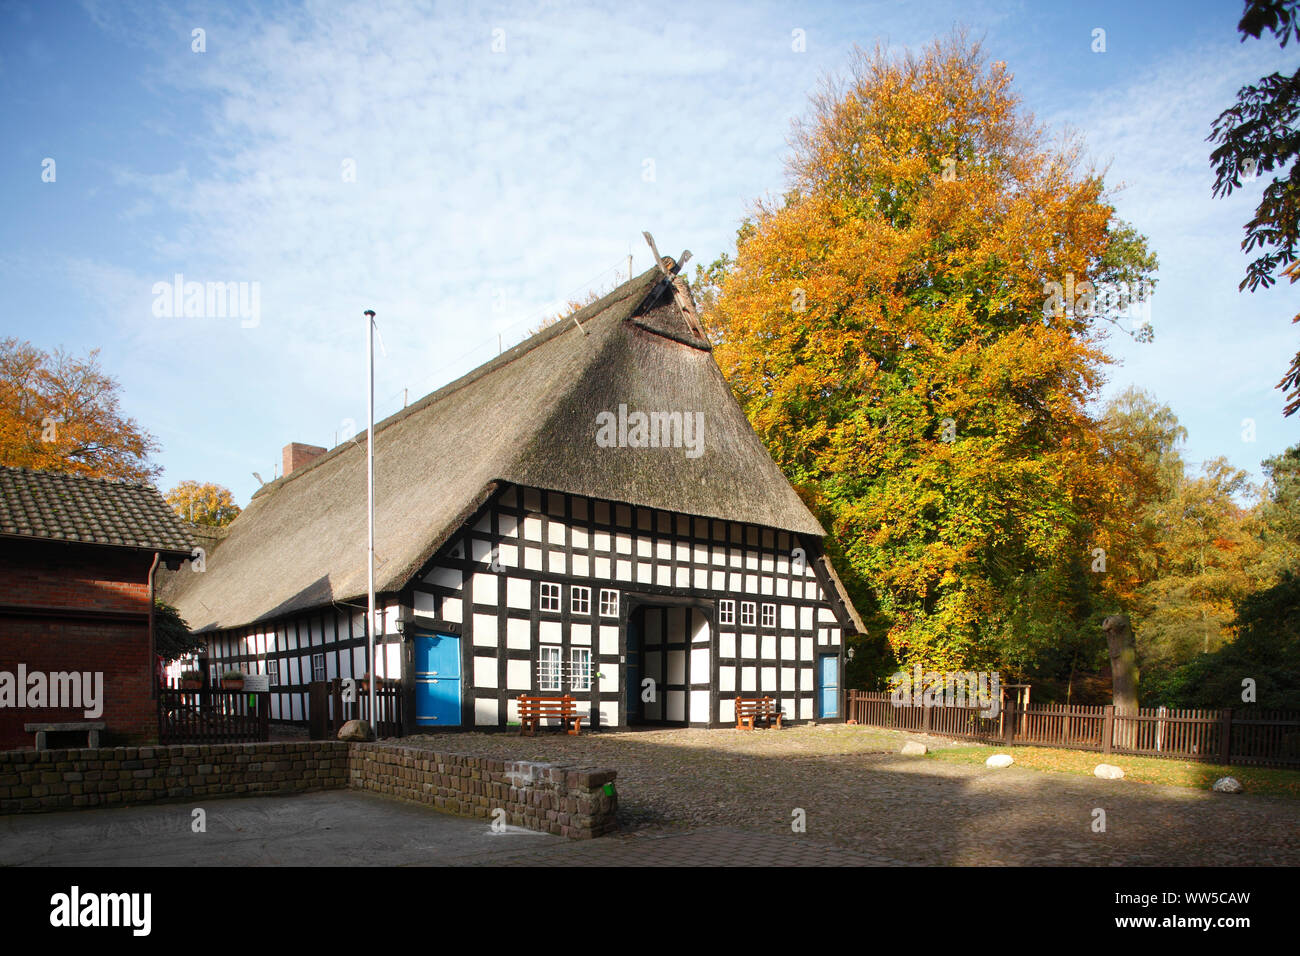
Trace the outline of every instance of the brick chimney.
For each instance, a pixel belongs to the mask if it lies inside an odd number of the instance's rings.
[[[294,442],[283,447],[282,454],[282,474],[287,477],[293,470],[303,467],[327,451],[323,447]]]

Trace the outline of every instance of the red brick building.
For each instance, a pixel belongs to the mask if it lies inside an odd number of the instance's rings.
[[[102,721],[107,725],[100,742],[104,745],[138,744],[156,740],[157,725],[152,634],[153,578],[159,565],[175,567],[191,555],[193,545],[186,527],[152,485],[0,467],[0,750],[33,746],[35,736],[23,729],[26,723]]]

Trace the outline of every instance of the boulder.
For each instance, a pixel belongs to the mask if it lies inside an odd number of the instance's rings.
[[[1117,766],[1102,763],[1096,766],[1093,772],[1096,777],[1106,779],[1122,779],[1125,775],[1123,769]]]
[[[1231,793],[1238,793],[1243,791],[1243,786],[1233,777],[1229,776],[1218,779],[1212,786],[1212,790],[1216,792]]]
[[[986,766],[992,768],[1004,768],[1013,764],[1014,760],[1010,755],[1004,754],[996,754],[986,759]]]
[[[928,753],[928,749],[926,745],[918,742],[909,741],[902,746],[901,753],[904,755],[924,755]]]
[[[345,741],[367,741],[372,739],[371,728],[366,720],[348,720],[341,728],[338,734],[338,739]]]

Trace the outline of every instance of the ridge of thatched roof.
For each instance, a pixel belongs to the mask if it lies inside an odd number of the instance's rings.
[[[375,425],[376,589],[381,592],[400,590],[502,482],[704,517],[750,523],[822,538],[825,533],[768,454],[729,391],[694,315],[682,307],[685,279],[668,280],[658,265],[600,299]],[[168,584],[166,594],[195,630],[227,629],[366,594],[366,438],[363,434],[258,490],[200,575],[182,569]],[[684,448],[598,447],[596,414],[617,414],[621,405],[632,411],[703,413],[702,452],[691,458]]]

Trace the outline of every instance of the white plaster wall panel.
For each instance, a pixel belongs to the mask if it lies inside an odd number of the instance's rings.
[[[589,546],[589,536],[586,529],[579,527],[573,527],[571,531],[572,547],[576,550],[586,550]]]
[[[648,563],[643,562],[637,564],[636,571],[636,577],[637,583],[644,584],[653,584],[653,573],[654,569],[652,565]]]
[[[790,596],[796,598],[804,598],[803,590],[804,591],[802,582],[794,581],[790,585]]]
[[[728,576],[728,589],[732,592],[740,592],[742,589],[742,574],[731,571]]]
[[[783,597],[789,597],[789,582],[784,578],[778,578],[776,582],[776,596]]]
[[[515,515],[509,514],[499,514],[498,519],[499,534],[504,537],[509,537],[513,538],[518,536],[518,519]]]
[[[657,565],[656,572],[656,582],[660,587],[672,587],[672,570],[670,565]]]
[[[720,632],[719,637],[719,653],[721,658],[732,658],[736,656],[735,651],[735,634],[731,632]]]
[[[685,542],[678,541],[675,547],[675,557],[678,564],[689,564],[691,560],[691,550],[689,545]]]
[[[383,657],[379,657],[378,648],[376,655],[384,669],[380,676],[390,678],[401,679],[401,645],[397,643],[385,643]]]
[[[498,546],[497,555],[497,559],[499,567],[508,568],[519,567],[519,550],[517,546],[512,544],[502,544]]]
[[[781,638],[781,660],[796,660],[797,651],[796,638],[792,635],[783,635]]]
[[[726,549],[724,548],[715,546],[712,550],[711,564],[725,567],[726,561]]]
[[[496,647],[498,643],[498,622],[495,615],[481,614],[474,614],[472,620],[472,638],[474,646],[485,646]]]
[[[777,667],[763,667],[761,670],[761,690],[764,692],[774,692],[778,690],[777,683]]]
[[[323,631],[319,621],[312,619],[309,624],[310,640],[312,645],[318,645],[323,643]],[[358,628],[356,633],[359,635],[364,634],[363,628]]]
[[[709,621],[707,616],[703,612],[698,609],[691,609],[692,641],[697,643],[709,641],[710,636]]]
[[[648,559],[652,558],[654,549],[653,545],[654,543],[652,539],[644,536],[638,536],[636,540],[636,554],[639,559]]]
[[[543,569],[543,558],[541,549],[534,547],[527,547],[524,551],[524,567],[529,570],[540,571]]]
[[[566,540],[566,525],[560,520],[553,519],[548,522],[547,533],[547,539],[549,544],[554,547],[564,547]]]
[[[799,719],[804,720],[812,719],[813,715],[813,700],[805,698],[800,700],[799,705]]]
[[[824,646],[828,644],[828,629],[824,628],[818,628],[818,645]]]
[[[548,570],[552,574],[564,576],[567,572],[566,565],[566,554],[562,551],[552,551],[548,553]]]
[[[734,723],[735,719],[735,702],[733,698],[719,700],[719,720],[724,723]]]
[[[791,693],[796,690],[797,684],[797,669],[793,667],[781,667],[781,690],[787,693]]]
[[[532,685],[531,662],[527,660],[507,660],[507,689],[514,691],[528,691]],[[517,708],[512,717],[517,718]]]
[[[511,577],[507,579],[506,594],[506,603],[509,608],[527,610],[531,608],[531,583],[528,579]]]
[[[811,668],[800,668],[800,691],[814,691],[814,670]]]
[[[783,603],[780,607],[780,624],[782,628],[792,630],[796,629],[796,608],[792,605]]]
[[[530,514],[524,517],[523,528],[523,533],[524,539],[528,541],[542,542],[542,521],[539,516]]]
[[[834,613],[829,608],[823,607],[819,607],[817,616],[820,623],[834,623],[836,620]]]
[[[731,693],[735,691],[736,669],[734,666],[726,666],[724,665],[719,667],[718,688],[720,693]]]
[[[498,603],[498,579],[496,575],[475,573],[472,577],[471,591],[473,603],[494,605]]]
[[[699,565],[707,565],[709,561],[709,550],[707,545],[696,543],[693,548],[692,559],[694,564]]]
[[[697,590],[707,590],[709,585],[709,574],[707,570],[698,568],[693,571],[694,577],[694,585]]]
[[[744,567],[748,570],[757,570],[759,565],[758,554],[751,550],[746,550],[745,553]]]
[[[619,689],[619,675],[616,667],[607,667],[597,668],[600,674],[599,681],[599,691],[602,693],[616,693]]]
[[[690,683],[695,684],[707,683],[711,681],[710,658],[710,651],[706,646],[691,649],[690,656]]]
[[[615,543],[615,549],[617,554],[624,555],[630,555],[632,552],[632,536],[627,533],[620,532],[616,534]]]
[[[757,668],[752,666],[745,666],[741,668],[741,693],[757,691]]]
[[[597,557],[594,562],[595,568],[595,572],[594,577],[600,580],[605,581],[611,580],[611,562],[609,558],[601,557]]]
[[[772,578],[764,576],[760,578],[760,593],[764,595],[774,595],[774,582]]]
[[[630,561],[621,559],[616,561],[616,579],[623,581],[632,581],[632,565]]]
[[[515,618],[508,618],[506,624],[506,646],[510,649],[528,649],[531,645],[531,625],[529,619]]]
[[[670,690],[665,695],[665,719],[671,721],[686,721],[686,693],[681,690]]]
[[[707,723],[710,718],[709,708],[710,702],[710,695],[708,690],[691,690],[690,695],[690,722]]]
[[[684,650],[669,650],[667,657],[667,674],[666,679],[669,684],[683,684],[687,682],[686,671],[687,658]]]
[[[498,684],[498,659],[494,657],[474,656],[473,661],[474,686],[478,688],[496,688]]]
[[[442,602],[442,618],[448,621],[458,623],[462,623],[462,600],[459,598],[444,598]]]
[[[475,715],[475,725],[480,726],[495,726],[499,724],[499,709],[497,700],[489,699],[475,699],[474,703]]]
[[[471,540],[471,560],[477,563],[490,564],[492,549],[493,546],[491,542],[477,539]]]
[[[751,594],[758,592],[758,576],[755,574],[744,574],[744,591]]]
[[[442,567],[435,567],[424,579],[426,583],[457,590],[462,589],[462,574],[459,570]]]
[[[766,634],[761,636],[761,657],[765,659],[774,659],[777,655],[776,649],[777,647],[775,635]]]
[[[807,605],[800,607],[800,630],[805,631],[812,632],[814,628],[813,619],[813,609]]]
[[[738,569],[743,567],[743,550],[735,548],[728,548],[728,563],[729,567]]]
[[[759,567],[760,571],[770,574],[775,571],[775,558],[769,553],[764,553],[761,557]]]
[[[574,553],[571,557],[572,569],[572,575],[579,577],[590,577],[590,560],[588,556]]]
[[[657,560],[664,562],[670,562],[672,557],[672,545],[670,541],[660,539],[656,545],[656,554]]]
[[[604,655],[613,655],[618,653],[619,629],[617,626],[602,625],[600,628],[600,653]]]
[[[562,643],[562,626],[559,621],[549,620],[539,622],[539,640],[543,643]]]
[[[575,645],[590,646],[592,642],[591,625],[587,624],[574,623],[570,625],[570,643]]]
[[[801,660],[812,660],[814,652],[813,641],[813,637],[800,637],[800,656]]]
[[[840,642],[840,628],[829,628],[829,643],[832,645],[838,645]]]
[[[473,530],[484,533],[490,533],[491,529],[491,513],[485,511],[473,526]]]
[[[606,552],[611,551],[611,538],[608,532],[597,530],[593,534],[594,549],[597,551]]]
[[[601,722],[601,726],[617,726],[618,722],[618,703],[614,701],[605,701],[598,704],[598,710]]]
[[[690,587],[690,579],[691,571],[690,567],[680,566],[676,569],[675,578],[675,583],[676,587],[685,589]]]
[[[714,570],[712,574],[711,589],[717,591],[725,590],[726,577],[725,572]]]
[[[753,634],[742,634],[740,656],[745,659],[753,659],[757,657],[757,636]]]

